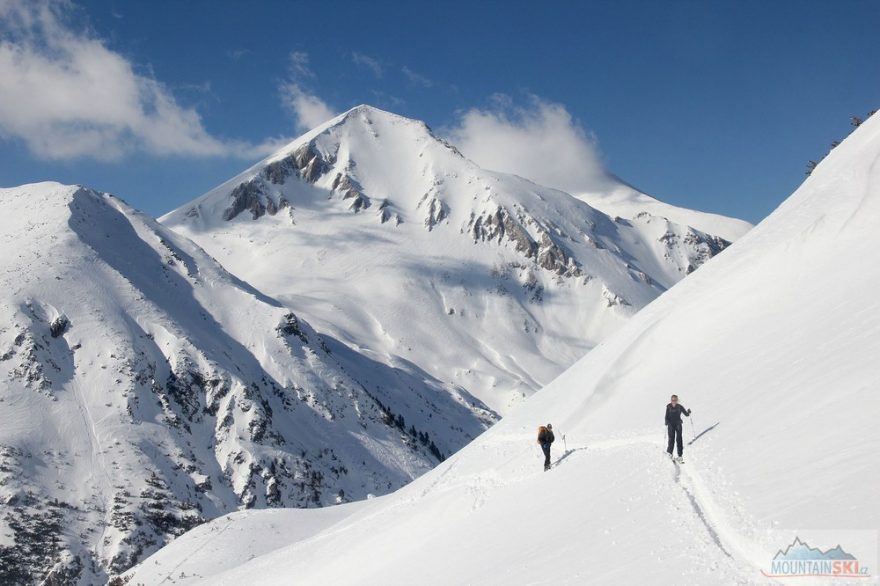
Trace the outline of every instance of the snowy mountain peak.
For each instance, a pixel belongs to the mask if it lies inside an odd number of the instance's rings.
[[[427,124],[423,121],[406,117],[398,114],[386,111],[374,106],[366,104],[361,104],[340,115],[337,119],[341,121],[352,121],[356,120],[365,124],[371,124],[375,121],[380,121],[384,123],[393,122],[407,124],[424,129],[429,130]]]
[[[436,135],[422,122],[360,105],[298,138],[285,148],[203,196],[161,218],[162,223],[196,240],[233,272],[267,292],[298,307],[315,326],[377,353],[391,364],[398,360],[414,361],[442,380],[457,381],[500,412],[541,386],[644,305],[726,247],[730,241],[659,216],[612,217],[569,194],[512,175],[484,170]],[[405,318],[418,315],[419,324]]]
[[[207,222],[218,216],[227,222],[248,211],[245,216],[254,219],[290,210],[293,200],[283,187],[290,182],[300,182],[331,191],[347,210],[357,213],[373,207],[380,222],[403,223],[403,210],[421,202],[420,198],[442,182],[439,178],[449,166],[473,167],[454,147],[435,136],[425,123],[387,112],[362,104],[306,133],[253,167],[188,206],[163,218],[170,223],[200,218]],[[427,215],[423,220],[431,225],[443,217],[444,203],[433,200],[422,205]],[[390,184],[383,180],[394,179]]]
[[[425,122],[418,120],[412,119],[365,104],[361,104],[333,118],[298,137],[275,153],[264,159],[263,164],[286,157],[305,144],[313,141],[322,135],[335,133],[353,135],[366,133],[376,135],[376,126],[385,127],[396,125],[406,127],[414,133],[421,134],[423,138],[431,137],[436,138]]]

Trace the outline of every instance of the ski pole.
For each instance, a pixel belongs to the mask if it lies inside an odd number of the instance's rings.
[[[563,434],[562,439],[563,439],[564,447],[565,452],[568,452],[567,447],[566,438],[565,434]]]
[[[691,415],[689,418],[691,420],[692,428],[692,442],[695,441],[696,437],[694,421]]]

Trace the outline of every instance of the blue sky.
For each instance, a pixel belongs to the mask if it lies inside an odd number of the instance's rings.
[[[802,182],[807,161],[824,155],[831,141],[847,135],[850,115],[863,115],[880,104],[880,1],[605,2],[348,2],[98,1],[63,4],[0,0],[0,186],[50,179],[112,191],[147,212],[159,215],[215,186],[325,116],[364,102],[422,120],[461,143],[464,152],[481,162],[486,153],[504,153],[513,136],[526,143],[535,136],[574,155],[550,177],[513,161],[511,171],[574,190],[598,158],[607,169],[648,193],[670,203],[760,221]]]

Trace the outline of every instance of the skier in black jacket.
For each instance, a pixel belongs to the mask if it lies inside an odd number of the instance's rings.
[[[673,453],[673,445],[677,444],[678,461],[683,461],[683,449],[682,424],[681,415],[690,416],[691,411],[678,404],[678,395],[672,395],[670,403],[666,406],[665,417],[665,423],[667,427],[668,439],[667,453],[672,457]]]
[[[545,426],[540,426],[539,428],[537,440],[541,447],[545,457],[544,468],[545,471],[549,470],[551,466],[550,457],[550,451],[552,443],[556,440],[552,430],[552,424],[548,424]]]

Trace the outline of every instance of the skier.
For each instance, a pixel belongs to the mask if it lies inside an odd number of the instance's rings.
[[[549,423],[545,426],[540,426],[538,430],[538,435],[537,440],[540,445],[545,457],[544,466],[544,471],[549,470],[551,466],[550,459],[551,444],[556,440],[552,430],[552,424]]]
[[[668,439],[667,453],[673,458],[673,445],[677,443],[677,451],[678,455],[677,462],[683,463],[683,448],[682,425],[681,415],[690,416],[691,412],[678,403],[678,396],[673,394],[671,397],[670,402],[666,407],[665,418],[665,423],[667,427]]]

